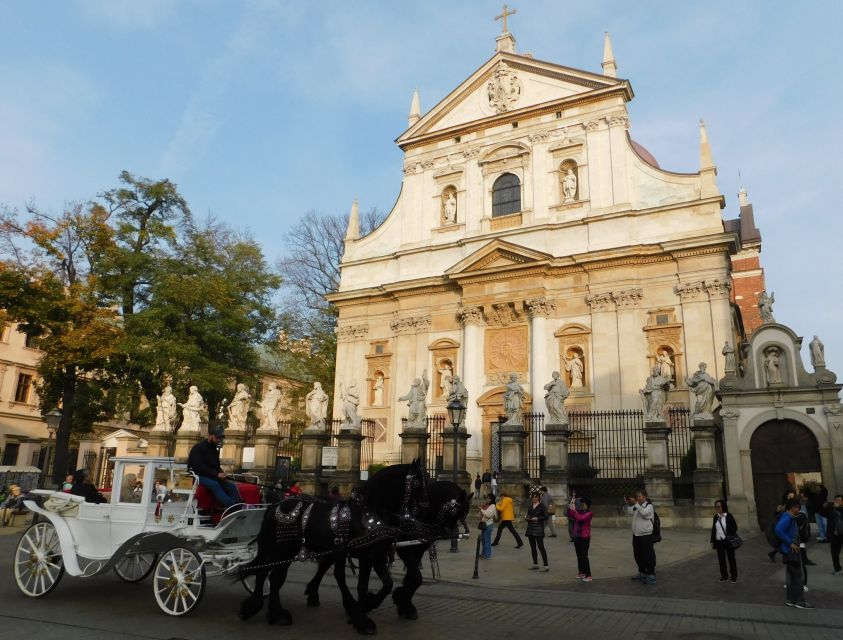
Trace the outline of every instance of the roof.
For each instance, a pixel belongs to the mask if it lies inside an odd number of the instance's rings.
[[[280,351],[269,345],[263,344],[255,347],[258,360],[257,367],[261,373],[270,374],[289,379],[301,381],[307,379],[300,362],[290,353]]]
[[[653,155],[642,145],[634,140],[630,139],[630,142],[635,153],[646,163],[655,168],[661,169],[660,165]]]

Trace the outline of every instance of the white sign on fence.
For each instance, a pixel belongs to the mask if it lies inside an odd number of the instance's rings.
[[[338,458],[338,447],[334,446],[326,446],[322,448],[322,467],[336,467]]]

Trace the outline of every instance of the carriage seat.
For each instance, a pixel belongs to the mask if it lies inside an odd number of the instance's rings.
[[[196,490],[194,496],[199,510],[210,512],[213,524],[218,523],[224,510],[221,504],[214,499],[212,494],[207,488],[197,483]],[[243,502],[247,504],[255,505],[260,503],[260,488],[257,484],[236,482],[237,487]]]

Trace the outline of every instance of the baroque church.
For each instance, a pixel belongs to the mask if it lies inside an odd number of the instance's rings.
[[[703,361],[716,379],[724,376],[722,351],[726,342],[737,346],[759,322],[757,303],[764,285],[759,260],[761,239],[745,192],[740,193],[740,218],[724,221],[725,200],[718,187],[705,125],[700,121],[699,171],[685,174],[667,170],[633,137],[626,105],[635,97],[630,81],[619,76],[609,36],[605,36],[602,73],[580,70],[520,54],[505,22],[493,56],[428,112],[422,115],[418,91],[413,95],[407,129],[395,141],[404,152],[403,180],[397,202],[383,224],[365,237],[359,234],[357,202],[353,206],[345,241],[339,290],[328,298],[339,309],[336,388],[355,382],[360,390],[360,414],[377,422],[374,459],[396,463],[400,459],[402,418],[407,416],[406,402],[399,400],[425,371],[429,380],[428,415],[444,414],[450,379],[458,375],[469,391],[467,465],[470,475],[490,467],[491,426],[503,412],[503,386],[514,373],[525,389],[525,411],[544,412],[544,387],[555,370],[561,373],[571,392],[566,404],[569,411],[640,409],[639,388],[656,365],[673,379],[668,404],[688,407],[691,398],[686,381]]]

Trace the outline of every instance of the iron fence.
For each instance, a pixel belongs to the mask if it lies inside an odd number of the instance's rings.
[[[668,463],[670,467],[678,477],[689,476],[691,471],[695,468],[694,452],[692,448],[691,413],[689,409],[684,407],[669,407],[667,414],[667,426],[671,428],[668,440]]]
[[[445,430],[448,423],[447,416],[443,414],[440,414],[426,417],[428,438],[425,456],[425,460],[426,470],[430,476],[434,478],[438,477],[443,473],[444,465],[444,440],[452,430]],[[407,418],[402,418],[402,429],[406,429]],[[402,460],[402,462],[410,462]]]
[[[544,427],[545,417],[543,413],[538,413],[528,413],[523,416],[524,424],[524,428],[526,432],[525,445],[526,469],[530,479],[539,482],[544,471],[545,455],[545,450]]]
[[[641,476],[646,468],[646,450],[643,430],[644,422],[643,412],[639,410],[619,410],[617,411],[605,411],[571,412],[569,416],[571,434],[569,442],[569,474],[575,478],[585,478],[598,476],[602,478],[631,479]]]

